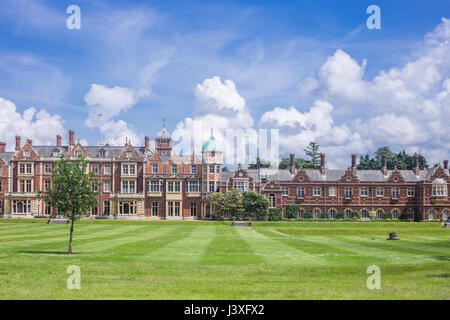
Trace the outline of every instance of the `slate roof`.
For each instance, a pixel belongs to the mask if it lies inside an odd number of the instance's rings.
[[[9,160],[10,162],[14,155],[14,153],[12,152],[1,152],[0,154],[0,158],[6,163],[4,164],[8,164]]]

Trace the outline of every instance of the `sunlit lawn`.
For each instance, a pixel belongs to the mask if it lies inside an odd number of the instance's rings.
[[[450,229],[444,229],[438,223],[374,222],[303,222],[253,223],[252,227],[233,227],[228,223],[182,221],[178,222],[114,221],[89,220],[76,223],[73,246],[75,254],[71,256],[66,255],[69,231],[69,225],[46,224],[43,220],[34,219],[29,221],[0,219],[0,299],[450,299]],[[78,265],[81,271],[81,290],[69,290],[66,286],[67,275],[66,270],[69,265]],[[381,268],[381,290],[370,290],[366,287],[367,269],[372,264]],[[401,241],[387,241],[388,232],[397,231]]]

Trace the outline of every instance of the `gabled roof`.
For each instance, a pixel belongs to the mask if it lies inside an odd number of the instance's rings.
[[[0,153],[0,157],[6,165],[7,164],[12,160],[12,159],[14,155],[14,152],[2,152]]]

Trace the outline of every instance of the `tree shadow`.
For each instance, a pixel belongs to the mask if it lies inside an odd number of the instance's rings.
[[[435,256],[434,258],[437,260],[446,261],[450,261],[450,256]]]
[[[450,278],[450,274],[430,274],[425,276],[428,278]]]
[[[67,252],[68,251],[19,251],[18,253],[35,254],[46,254],[63,255],[70,255]],[[72,253],[71,255],[76,255],[80,253],[78,253]]]

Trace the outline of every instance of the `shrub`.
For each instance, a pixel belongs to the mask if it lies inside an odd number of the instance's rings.
[[[309,211],[305,213],[304,218],[307,219],[313,219],[313,215],[312,211]]]
[[[390,219],[388,220],[392,219],[392,213],[389,212],[385,212],[383,216],[384,219],[386,220]]]
[[[342,211],[341,211],[337,213],[335,218],[338,219],[344,219],[345,217],[345,213]]]
[[[358,211],[354,210],[352,213],[352,218],[355,219],[360,219],[360,213]]]
[[[286,208],[286,217],[289,219],[296,219],[298,217],[299,207],[301,206],[297,205],[287,205]]]
[[[269,208],[268,213],[268,220],[271,221],[281,221],[282,219],[282,208]]]
[[[376,218],[376,211],[372,210],[370,211],[369,212],[369,216],[371,220],[375,220]]]
[[[399,220],[406,221],[408,220],[408,216],[405,212],[401,214],[399,218]]]
[[[320,217],[320,219],[329,219],[329,216],[327,212],[323,212]]]

